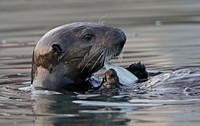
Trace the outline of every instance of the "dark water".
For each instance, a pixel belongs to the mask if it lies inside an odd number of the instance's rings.
[[[123,126],[121,125],[135,126],[139,125],[146,126],[188,126],[200,126],[200,118],[200,100],[198,96],[185,96],[172,94],[167,96],[134,94],[122,94],[118,96],[86,95],[79,95],[73,94],[69,95],[57,94],[46,92],[40,94],[18,90],[18,88],[30,85],[30,76],[31,58],[33,47],[41,36],[49,30],[57,26],[71,22],[80,21],[101,22],[121,28],[126,34],[128,39],[124,49],[123,60],[113,59],[112,62],[122,66],[127,66],[134,62],[141,61],[146,64],[148,70],[161,71],[171,70],[179,68],[200,67],[200,0],[83,0],[79,1],[69,0],[18,0],[14,1],[10,0],[1,0],[0,3],[0,125],[17,125],[22,126],[43,125],[79,125],[83,126],[90,125],[106,126],[115,125]]]

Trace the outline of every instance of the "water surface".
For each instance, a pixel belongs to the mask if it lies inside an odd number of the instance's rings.
[[[123,60],[113,59],[112,62],[118,65],[127,66],[134,62],[142,61],[147,67],[148,71],[166,71],[181,68],[196,67],[200,67],[200,24],[200,2],[197,0],[111,0],[83,0],[79,1],[69,0],[18,0],[14,1],[10,0],[1,0],[0,3],[0,125],[17,125],[21,126],[38,125],[92,125],[106,126],[115,125],[123,126],[121,125],[135,126],[139,125],[146,126],[168,126],[173,125],[180,126],[187,125],[196,126],[200,125],[199,117],[200,113],[199,107],[200,103],[199,96],[195,96],[177,95],[173,94],[165,96],[158,95],[129,93],[116,96],[94,95],[84,95],[70,94],[68,95],[45,92],[39,95],[24,91],[18,90],[18,88],[25,87],[30,85],[30,77],[31,57],[34,46],[39,39],[44,33],[53,28],[60,25],[77,21],[81,21],[100,22],[118,27],[126,33],[128,39],[123,52]]]

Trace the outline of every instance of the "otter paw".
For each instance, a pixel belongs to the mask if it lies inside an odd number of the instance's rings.
[[[103,80],[102,84],[103,82],[103,87],[106,88],[116,88],[120,86],[118,85],[120,85],[118,76],[115,70],[114,69],[110,69],[106,71],[104,77],[103,76]]]
[[[139,82],[144,81],[148,79],[148,71],[147,73],[146,68],[144,64],[140,62],[132,64],[130,66],[126,68],[126,69],[132,73],[137,77],[138,77],[139,81]]]

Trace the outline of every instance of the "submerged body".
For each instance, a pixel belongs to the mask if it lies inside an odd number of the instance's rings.
[[[200,68],[189,68],[187,69],[182,69],[176,70],[171,72],[161,73],[158,75],[149,77],[149,78],[147,81],[138,83],[137,81],[134,83],[127,85],[129,84],[123,84],[126,86],[120,86],[122,92],[124,87],[125,90],[123,91],[133,92],[133,91],[141,93],[141,91],[144,93],[164,94],[188,94],[192,95],[196,94],[200,94]],[[119,74],[118,72],[120,72],[119,81],[120,80],[127,80],[125,79],[129,76],[130,72],[127,72],[126,69],[121,67],[116,65],[110,65],[111,70],[113,67],[117,73],[118,76]],[[125,69],[124,71],[120,70],[122,69]],[[140,68],[140,67],[141,66],[137,67]],[[142,71],[141,68],[140,71]],[[140,78],[141,79],[144,77]]]
[[[149,92],[164,93],[183,94],[199,94],[200,92],[200,68],[184,68],[186,69],[181,69],[170,72],[160,74],[152,77],[147,81],[141,84],[140,88],[145,89]]]

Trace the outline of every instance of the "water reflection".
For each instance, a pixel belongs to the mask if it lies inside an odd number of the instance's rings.
[[[102,107],[94,106],[80,106],[80,105],[73,102],[76,98],[77,97],[63,95],[59,94],[61,95],[42,95],[34,97],[35,102],[33,106],[34,108],[34,113],[36,117],[34,121],[36,125],[50,125],[54,126],[57,125],[74,124],[86,126],[90,125],[92,126],[96,124],[103,125],[125,125],[125,124],[130,121],[126,118],[121,118],[121,116],[125,113],[121,114],[119,108],[106,107],[103,104]],[[93,112],[89,112],[92,111],[96,111],[97,113]],[[104,120],[103,122],[101,121]]]
[[[34,113],[34,124],[37,125],[53,125],[51,126],[60,125],[70,124],[85,125],[83,126],[90,125],[103,125],[107,126],[112,125],[163,125],[161,126],[170,125],[178,125],[183,124],[179,122],[186,120],[189,120],[194,123],[197,119],[200,111],[196,111],[194,107],[199,105],[200,101],[199,99],[183,100],[168,100],[144,99],[131,99],[130,102],[122,102],[125,97],[121,97],[106,98],[101,96],[91,97],[87,100],[83,100],[77,99],[76,95],[67,96],[60,94],[53,94],[49,95],[43,94],[41,95],[37,95],[32,98],[36,101],[33,103]],[[191,112],[196,116],[193,118],[186,119],[187,116],[189,116]],[[185,116],[181,116],[184,112]],[[104,102],[101,101],[104,100]]]

